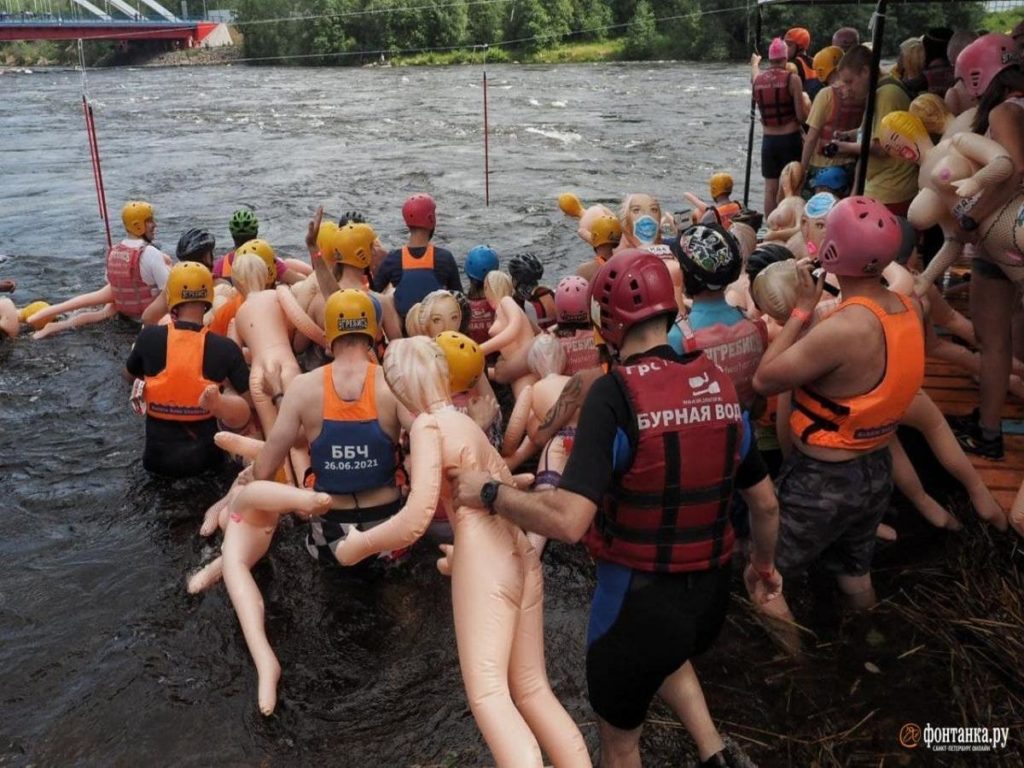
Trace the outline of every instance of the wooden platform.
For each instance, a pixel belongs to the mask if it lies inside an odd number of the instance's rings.
[[[1010,396],[1003,410],[1005,460],[1001,461],[991,461],[971,454],[967,454],[990,490],[1003,508],[1009,511],[1024,477],[1024,435],[1009,434],[1007,430],[1008,421],[1018,422],[1024,420],[1024,404]],[[939,360],[927,359],[924,388],[946,416],[969,414],[979,403],[978,386],[970,375],[961,368]],[[968,315],[966,304],[966,292],[947,297],[951,304],[964,315]]]

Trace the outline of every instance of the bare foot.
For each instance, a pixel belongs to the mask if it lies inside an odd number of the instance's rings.
[[[887,524],[880,523],[876,530],[876,537],[884,541],[896,541],[898,537],[896,530]]]
[[[208,589],[221,581],[223,577],[223,558],[219,555],[217,558],[192,575],[188,580],[187,585],[187,590],[189,594],[198,594]]]
[[[447,544],[438,545],[444,555],[437,562],[437,567],[440,573],[449,577],[451,576],[451,568],[452,564],[451,560],[453,553],[453,545]]]
[[[276,657],[272,657],[263,667],[257,666],[258,678],[258,697],[259,709],[264,716],[271,716],[276,708],[277,698],[277,688],[281,674],[281,667]]]
[[[310,515],[320,515],[326,512],[330,509],[332,502],[332,497],[326,493],[317,493],[308,497],[308,500],[304,501],[297,511],[301,511],[306,512]]]
[[[971,496],[972,504],[978,516],[995,527],[1000,531],[1006,531],[1008,526],[1006,513],[985,486],[981,486]]]

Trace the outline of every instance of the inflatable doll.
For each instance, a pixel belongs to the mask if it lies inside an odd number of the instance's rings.
[[[534,378],[528,369],[527,357],[534,335],[529,319],[513,298],[512,278],[505,273],[496,270],[489,273],[485,279],[485,296],[495,312],[496,319],[489,330],[490,338],[480,347],[486,357],[494,352],[500,352],[500,357],[489,378],[497,382],[510,384],[515,398]]]
[[[148,255],[162,261],[166,270],[172,265],[170,257],[157,251],[151,242],[156,230],[153,207],[148,203],[140,201],[130,201],[122,208],[122,222],[128,237],[117,243],[109,251],[106,258],[106,284],[99,290],[84,294],[41,310],[28,318],[30,324],[35,325],[67,312],[101,306],[100,309],[78,314],[66,320],[46,325],[32,335],[34,339],[42,339],[52,334],[105,320],[119,313],[138,320],[158,293],[157,288],[143,280],[143,263]]]
[[[978,230],[978,244],[1014,283],[1024,282],[1024,229],[1019,224],[1024,207],[1024,195],[1018,191],[1014,162],[1002,146],[988,138],[972,133],[959,133],[934,145],[922,122],[908,112],[891,112],[883,118],[879,140],[887,153],[919,165],[919,192],[911,204],[908,219],[915,229],[922,230],[939,224],[947,240],[917,281],[919,293],[944,274],[962,252],[963,246],[958,229]]]
[[[484,431],[492,445],[499,449],[502,444],[502,419],[496,396],[485,374],[486,360],[480,347],[467,336],[455,331],[445,331],[436,336],[435,341],[444,353],[449,367],[452,401],[456,408],[470,417]]]
[[[590,290],[588,282],[580,276],[567,276],[556,285],[555,296],[557,324],[548,332],[560,343],[566,359],[563,373],[570,375],[582,370],[599,366],[601,362],[590,317]]]
[[[421,334],[433,338],[446,331],[453,331],[458,332],[462,323],[462,311],[457,297],[450,291],[441,289],[430,293],[417,305],[419,314],[417,325],[421,330]]]
[[[979,516],[1001,530],[1006,528],[1005,514],[964,453],[942,413],[927,394],[920,390],[900,423],[919,430],[940,463],[966,489]],[[755,278],[751,291],[756,304],[778,323],[784,324],[788,319],[795,301],[798,279],[796,262],[791,260],[770,264]],[[890,442],[894,460],[893,475],[896,485],[926,519],[937,527],[959,529],[960,523],[933,498],[926,493],[898,438]],[[837,300],[825,300],[815,310],[815,322],[825,317],[837,306]],[[788,404],[780,406],[778,424],[788,425]]]
[[[588,244],[592,244],[592,228],[597,219],[607,216],[615,215],[610,209],[603,205],[597,204],[585,209],[577,196],[571,193],[562,193],[558,199],[558,204],[561,211],[568,216],[579,219],[577,235]]]
[[[353,531],[338,547],[337,555],[344,564],[354,564],[377,552],[409,546],[424,534],[439,501],[447,506],[456,542],[447,560],[452,580],[453,608],[458,654],[467,696],[473,715],[499,768],[542,766],[541,748],[556,767],[591,765],[584,740],[572,719],[557,701],[546,678],[543,643],[543,576],[538,554],[519,527],[483,509],[464,507],[452,509],[445,473],[455,467],[482,469],[505,482],[513,482],[509,469],[472,420],[452,407],[449,389],[449,372],[444,354],[434,341],[419,337],[395,341],[388,349],[383,362],[385,376],[395,395],[416,417],[410,430],[412,463],[410,493],[402,510],[383,524],[364,532]]]
[[[14,338],[19,334],[20,330],[21,319],[18,310],[12,301],[6,297],[0,297],[0,339],[4,336]]]
[[[808,200],[801,215],[799,231],[786,243],[786,247],[792,252],[797,259],[808,258],[816,259],[825,234],[825,220],[827,215],[839,200],[829,192],[822,192],[814,195]]]
[[[959,116],[953,114],[942,99],[932,93],[925,93],[916,97],[911,103],[909,112],[920,120],[932,137],[949,138],[957,133],[971,130],[975,115],[975,110],[971,109]]]
[[[189,579],[188,590],[193,594],[206,588],[222,575],[258,674],[258,706],[263,715],[271,715],[276,707],[278,683],[282,668],[265,634],[263,598],[251,574],[251,568],[267,553],[280,516],[294,511],[307,518],[314,514],[321,514],[331,507],[331,495],[266,481],[254,481],[243,485],[236,482],[226,497],[214,507],[226,517],[220,558]]]
[[[642,248],[650,250],[649,246],[663,246],[661,229],[662,211],[660,204],[653,196],[640,193],[631,193],[623,199],[620,210],[619,218],[622,223],[622,235],[617,251],[628,248]],[[662,255],[660,251],[652,250],[657,255]]]
[[[795,161],[787,164],[783,169],[780,176],[781,199],[778,205],[767,218],[768,231],[763,238],[767,241],[773,241],[786,242],[799,231],[801,215],[803,213],[805,201],[801,195],[801,189],[803,178],[803,169],[799,161]]]

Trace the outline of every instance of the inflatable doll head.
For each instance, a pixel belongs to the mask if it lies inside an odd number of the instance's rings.
[[[622,203],[620,214],[624,236],[631,238],[631,242],[640,246],[653,244],[660,242],[662,213],[660,203],[652,196],[640,193],[634,193],[626,196]]]
[[[942,98],[932,93],[924,93],[915,98],[911,103],[909,112],[920,120],[929,134],[940,137],[954,117]]]
[[[885,151],[891,155],[913,163],[920,163],[923,154],[933,146],[927,130],[921,120],[909,112],[903,111],[895,111],[889,113],[882,119],[879,140]]]
[[[423,334],[433,338],[445,331],[458,331],[462,321],[462,312],[458,300],[449,290],[438,290],[430,293],[419,303],[419,326]]]
[[[499,303],[501,299],[507,296],[512,296],[514,291],[513,282],[511,276],[504,272],[498,270],[494,270],[487,275],[484,281],[484,290],[485,296],[489,304],[494,307]]]
[[[771,263],[759,272],[751,285],[750,294],[756,306],[779,324],[783,324],[787,321],[795,303],[798,278],[796,261],[792,259]]]
[[[449,366],[444,351],[434,340],[421,336],[391,341],[383,359],[383,369],[386,381],[398,400],[414,414],[425,413],[450,403],[451,397]]]
[[[531,372],[541,378],[551,374],[562,374],[566,363],[566,359],[562,344],[553,335],[542,333],[536,337],[528,353],[527,363]]]
[[[232,269],[231,278],[234,285],[243,296],[247,296],[251,293],[266,289],[267,268],[265,262],[254,253],[238,253],[235,257]]]

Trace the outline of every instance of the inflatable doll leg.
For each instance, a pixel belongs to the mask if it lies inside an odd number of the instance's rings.
[[[958,530],[962,527],[957,519],[926,492],[898,437],[889,444],[893,460],[893,480],[895,485],[925,519],[935,527]]]
[[[41,323],[64,313],[80,309],[84,309],[113,303],[113,291],[108,283],[102,288],[95,291],[77,296],[63,302],[51,306],[38,312],[27,318],[27,322],[31,324]]]
[[[543,574],[537,551],[520,543],[520,548],[525,564],[525,582],[510,664],[509,677],[513,701],[527,722],[545,752],[556,768],[571,766],[589,767],[591,762],[587,748],[578,727],[554,695],[546,673],[543,626]]]
[[[218,385],[210,384],[202,393],[199,400],[199,406],[208,411],[221,422],[229,428],[240,429],[246,425],[251,417],[251,410],[249,405],[241,396],[228,392],[222,393]]]
[[[513,703],[509,688],[508,671],[523,585],[523,562],[513,550],[513,538],[496,520],[467,520],[456,529],[457,540],[451,557],[453,608],[460,667],[468,700],[476,722],[499,768],[539,768],[543,765],[540,748],[525,720]],[[476,535],[466,536],[466,526],[474,526]]]
[[[34,340],[40,340],[57,333],[95,323],[111,318],[116,314],[115,306],[111,303],[99,310],[77,314],[63,321],[50,323],[32,334]]]

